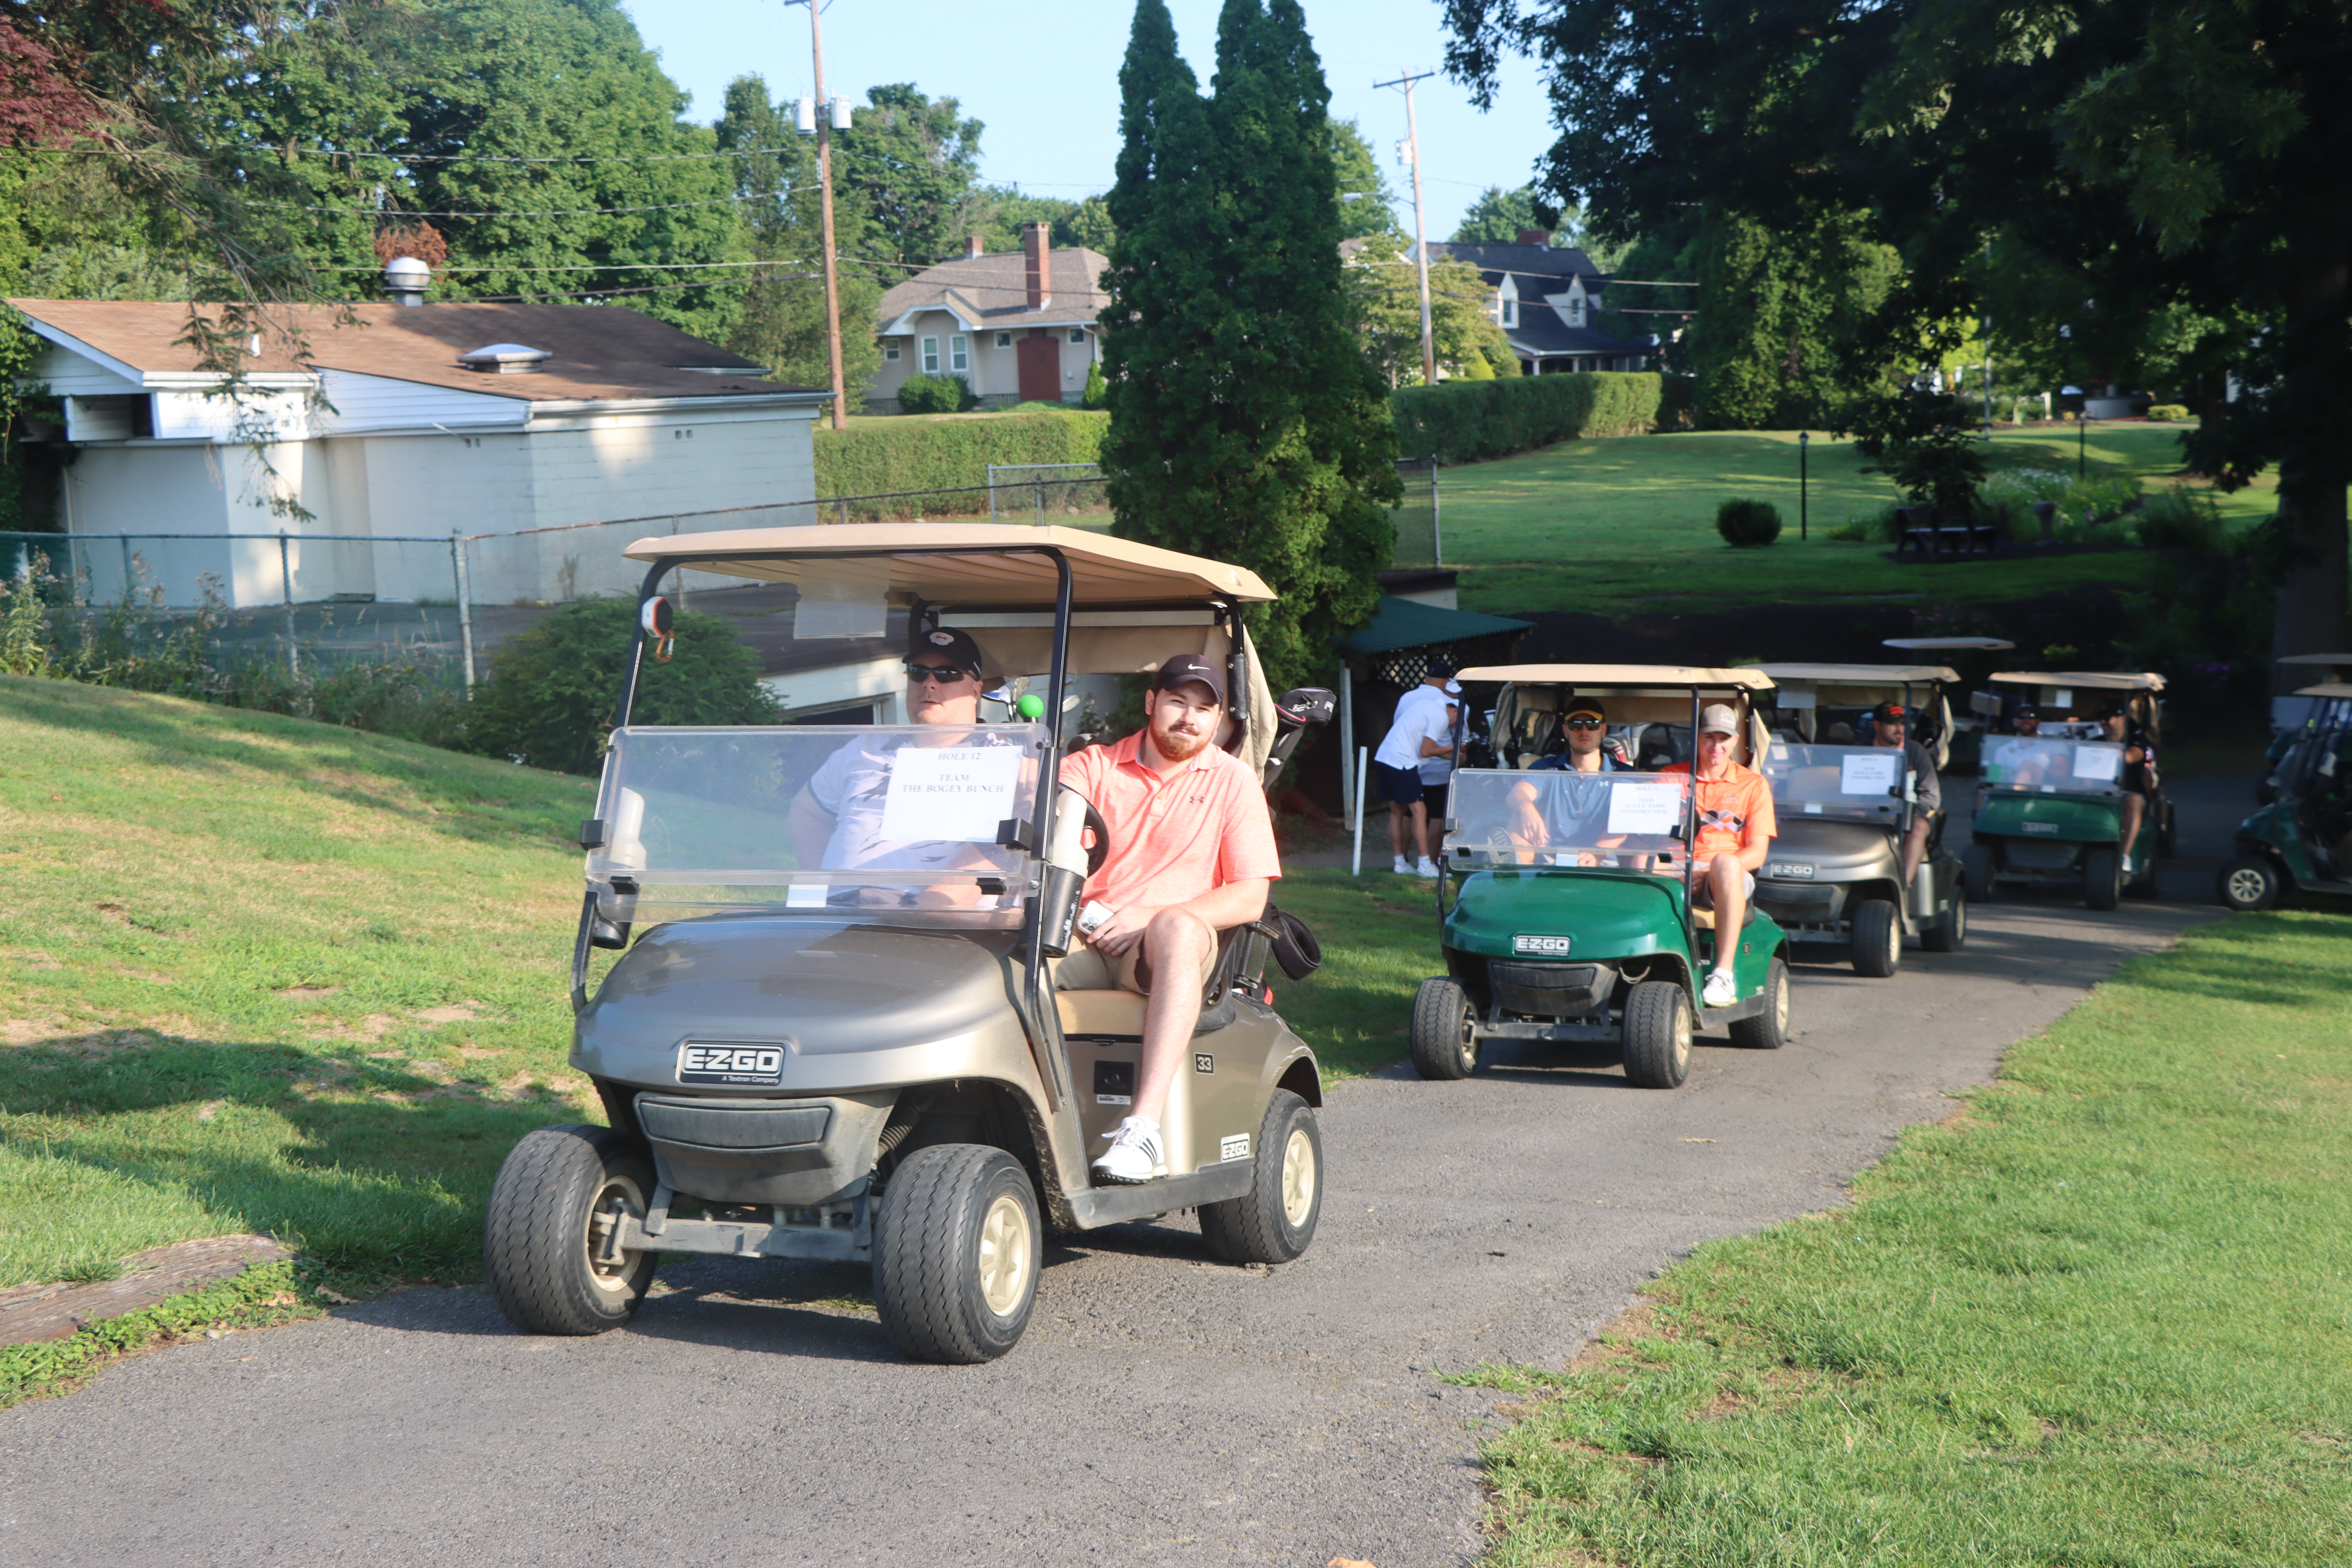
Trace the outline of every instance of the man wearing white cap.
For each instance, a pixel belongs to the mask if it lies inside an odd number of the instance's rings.
[[[1728,1006],[1739,999],[1731,964],[1758,869],[1763,866],[1778,826],[1769,788],[1761,775],[1736,762],[1739,720],[1731,705],[1715,704],[1703,709],[1696,739],[1696,765],[1679,763],[1659,771],[1664,773],[1693,773],[1696,829],[1692,847],[1694,904],[1716,911],[1715,963],[1702,988],[1702,1005],[1711,1008]]]

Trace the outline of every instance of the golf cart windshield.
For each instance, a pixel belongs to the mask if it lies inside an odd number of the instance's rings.
[[[1985,742],[1982,780],[1990,787],[2032,793],[2115,795],[2122,792],[2125,748],[2117,743],[2026,737],[1992,737]]]
[[[1768,779],[1779,814],[1893,824],[1900,817],[1905,794],[1904,752],[1895,748],[1817,745],[1774,742],[1759,772]]]
[[[948,726],[629,727],[613,732],[597,808],[603,843],[589,853],[585,874],[608,920],[647,921],[728,912],[856,916],[898,925],[1018,926],[1029,873],[1024,851],[1000,842],[1009,824],[1031,822],[1047,732],[1038,724]]]
[[[1456,824],[1444,837],[1449,856],[1459,864],[1548,865],[1663,869],[1680,864],[1681,840],[1675,836],[1685,823],[1688,776],[1637,773],[1464,770],[1453,774],[1448,816]]]

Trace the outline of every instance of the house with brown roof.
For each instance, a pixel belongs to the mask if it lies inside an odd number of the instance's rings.
[[[183,303],[12,300],[47,346],[27,378],[63,398],[68,447],[59,512],[75,535],[222,535],[145,547],[149,565],[161,575],[216,575],[233,605],[364,597],[413,600],[450,595],[449,551],[341,548],[328,541],[526,532],[585,522],[812,502],[815,493],[811,430],[826,392],[770,382],[757,364],[625,307],[556,304],[383,303],[275,309],[249,339],[235,388],[186,342],[191,307]],[[488,603],[571,596],[584,563],[617,555],[620,543],[579,535],[543,549],[478,550],[473,597]]]
[[[887,290],[881,300],[877,328],[883,361],[867,399],[876,412],[896,412],[898,389],[912,374],[948,374],[962,378],[984,405],[998,406],[1030,401],[1076,403],[1083,395],[1089,367],[1101,355],[1096,317],[1109,301],[1099,282],[1108,258],[1087,247],[1050,248],[1048,225],[1024,225],[1022,251],[986,253],[978,236],[968,238],[966,255],[926,268]]]

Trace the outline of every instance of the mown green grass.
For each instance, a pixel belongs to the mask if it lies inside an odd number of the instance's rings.
[[[1899,499],[1895,487],[1849,443],[1816,434],[1809,450],[1811,541],[1799,541],[1799,454],[1794,432],[1712,432],[1573,441],[1521,456],[1446,471],[1443,489],[1444,557],[1461,571],[1462,606],[1499,615],[1529,610],[1580,610],[1621,616],[1668,601],[1683,607],[1923,594],[1936,602],[2012,600],[2084,585],[2138,587],[2157,563],[2137,552],[1913,563],[1890,562],[1886,544],[1828,541],[1827,531]],[[2139,477],[2150,495],[2162,490],[2181,466],[2177,427],[2093,425],[2088,445],[2091,477]],[[1774,502],[1787,525],[1772,547],[1733,550],[1714,531],[1717,504],[1738,497]],[[2074,437],[2039,430],[1996,435],[1993,466],[2075,471]],[[2234,526],[2266,516],[2275,506],[2275,476],[2221,501]]]
[[[1484,1367],[1462,1380],[1530,1393],[1522,1420],[1486,1447],[1495,1563],[1701,1565],[2031,1564],[2342,1564],[2352,1553],[2352,921],[2326,913],[2234,918],[2189,933],[2175,952],[2134,962],[2050,1030],[2011,1051],[2000,1079],[1951,1124],[1911,1130],[1885,1162],[1858,1179],[1853,1207],[1704,1247],[1651,1289],[1653,1306],[1576,1370]]]
[[[593,796],[590,783],[294,720],[60,682],[0,678],[0,1286],[104,1273],[121,1256],[177,1240],[248,1229],[278,1235],[320,1265],[362,1275],[470,1279],[477,1273],[481,1205],[500,1160],[524,1131],[553,1122],[603,1120],[585,1079],[568,1069],[568,968],[581,883],[574,834]],[[1285,898],[1324,932],[1330,962],[1308,983],[1281,985],[1282,1004],[1338,1078],[1374,1069],[1401,1054],[1403,1010],[1430,946],[1427,910],[1406,895],[1349,887],[1337,874],[1311,872],[1285,883]]]

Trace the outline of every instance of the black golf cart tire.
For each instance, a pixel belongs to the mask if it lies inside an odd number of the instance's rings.
[[[2108,911],[2116,909],[2120,900],[2124,881],[2123,860],[2117,847],[2100,845],[2085,849],[2083,863],[2084,897],[2086,907],[2095,911]]]
[[[1241,1197],[1201,1205],[1198,1215],[1204,1244],[1216,1257],[1235,1263],[1281,1264],[1299,1258],[1313,1239],[1323,1194],[1323,1152],[1316,1112],[1297,1094],[1278,1089],[1273,1093],[1256,1138],[1252,1189]]]
[[[1971,842],[1961,850],[1962,885],[1969,898],[1980,904],[1993,901],[1992,850],[1988,845]]]
[[[1647,1089],[1675,1089],[1687,1079],[1695,1023],[1687,990],[1675,981],[1646,981],[1632,986],[1622,1014],[1622,1044],[1624,1068],[1629,1083]]]
[[[1418,1074],[1426,1080],[1457,1080],[1468,1077],[1477,1065],[1478,1043],[1474,1030],[1475,1016],[1464,987],[1450,976],[1425,978],[1416,992],[1409,1033],[1411,1058]]]
[[[2276,868],[2264,859],[2242,856],[2225,863],[2216,878],[2216,899],[2227,909],[2245,912],[2256,912],[2276,907],[2284,892],[2284,879]]]
[[[1870,899],[1854,907],[1851,918],[1851,963],[1856,974],[1872,978],[1887,978],[1895,973],[1901,960],[1902,927],[1897,905],[1887,899]]]
[[[1769,963],[1766,979],[1763,1011],[1756,1016],[1733,1022],[1727,1029],[1734,1045],[1749,1049],[1778,1049],[1787,1043],[1790,1009],[1790,976],[1786,963],[1776,955]]]
[[[486,1280],[492,1299],[509,1321],[527,1333],[580,1336],[606,1332],[628,1323],[641,1302],[659,1260],[655,1249],[623,1254],[619,1268],[601,1272],[592,1263],[592,1223],[599,1207],[617,1194],[642,1218],[656,1185],[654,1170],[642,1147],[610,1128],[560,1126],[535,1130],[515,1144],[499,1172],[488,1204],[483,1252]]]
[[[1925,951],[1937,953],[1958,952],[1964,946],[1967,933],[1969,891],[1965,885],[1956,885],[1952,889],[1950,907],[1943,920],[1934,926],[1921,929],[1921,945]]]
[[[913,1361],[971,1365],[1003,1356],[1019,1342],[1034,1309],[1041,1261],[1043,1228],[1033,1184],[1020,1163],[1006,1152],[988,1145],[944,1143],[921,1148],[900,1162],[882,1196],[874,1220],[872,1290],[884,1332],[893,1345]],[[1003,1268],[1007,1241],[1021,1250],[1008,1264],[1017,1277],[993,1276],[1003,1309],[990,1303],[991,1268]],[[992,1223],[997,1227],[997,1258],[987,1256]]]

